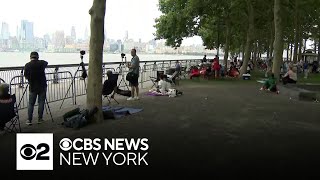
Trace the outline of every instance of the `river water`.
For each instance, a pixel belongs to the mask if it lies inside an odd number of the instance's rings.
[[[72,64],[76,64],[80,63],[80,54],[78,53],[39,53],[41,59],[48,61],[49,65]],[[29,53],[13,52],[0,52],[0,67],[7,67],[24,66],[28,61],[29,63]],[[201,59],[204,57],[203,56],[181,55],[172,55],[152,54],[138,54],[138,57],[139,55],[141,61],[170,60],[174,60],[195,59]],[[120,54],[109,54],[105,53],[104,56],[104,62],[121,62],[122,59]],[[88,64],[89,58],[89,54],[84,55],[84,62]],[[126,54],[127,60],[129,61],[131,60],[131,56],[130,54]],[[212,59],[215,57],[209,57],[208,58]]]

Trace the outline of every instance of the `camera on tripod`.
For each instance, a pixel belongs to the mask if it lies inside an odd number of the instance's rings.
[[[125,58],[126,54],[122,53],[121,52],[121,57],[124,58]]]
[[[83,50],[81,50],[80,53],[82,56],[86,54],[87,53]]]

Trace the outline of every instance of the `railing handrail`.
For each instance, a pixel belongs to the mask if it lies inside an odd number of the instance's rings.
[[[145,63],[162,63],[167,62],[184,61],[198,61],[202,59],[181,59],[177,60],[177,59],[175,60],[164,60],[146,61],[140,61],[140,64]],[[48,65],[47,69],[48,68],[65,67],[72,67],[79,66],[80,62],[79,64],[64,64],[58,65],[60,64],[54,65]],[[20,70],[24,69],[24,66],[16,66],[14,67],[0,67],[0,71],[15,70]],[[123,63],[124,62],[104,62],[101,64],[106,65],[115,65]],[[85,66],[87,66],[90,64],[88,63],[84,63]],[[131,61],[126,61],[129,62]]]

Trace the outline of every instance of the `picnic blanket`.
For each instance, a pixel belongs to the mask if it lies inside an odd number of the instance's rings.
[[[146,95],[149,96],[167,96],[169,95],[164,95],[161,93],[151,92],[147,92]]]
[[[138,113],[142,111],[143,109],[136,108],[124,107],[118,107],[104,106],[103,108],[102,106],[103,116],[104,114],[104,119],[118,119],[123,117],[126,116]]]

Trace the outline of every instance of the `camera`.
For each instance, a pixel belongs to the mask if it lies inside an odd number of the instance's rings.
[[[82,56],[86,54],[87,53],[83,50],[81,50],[80,53]]]
[[[127,54],[121,53],[121,57],[124,58],[126,55]]]

